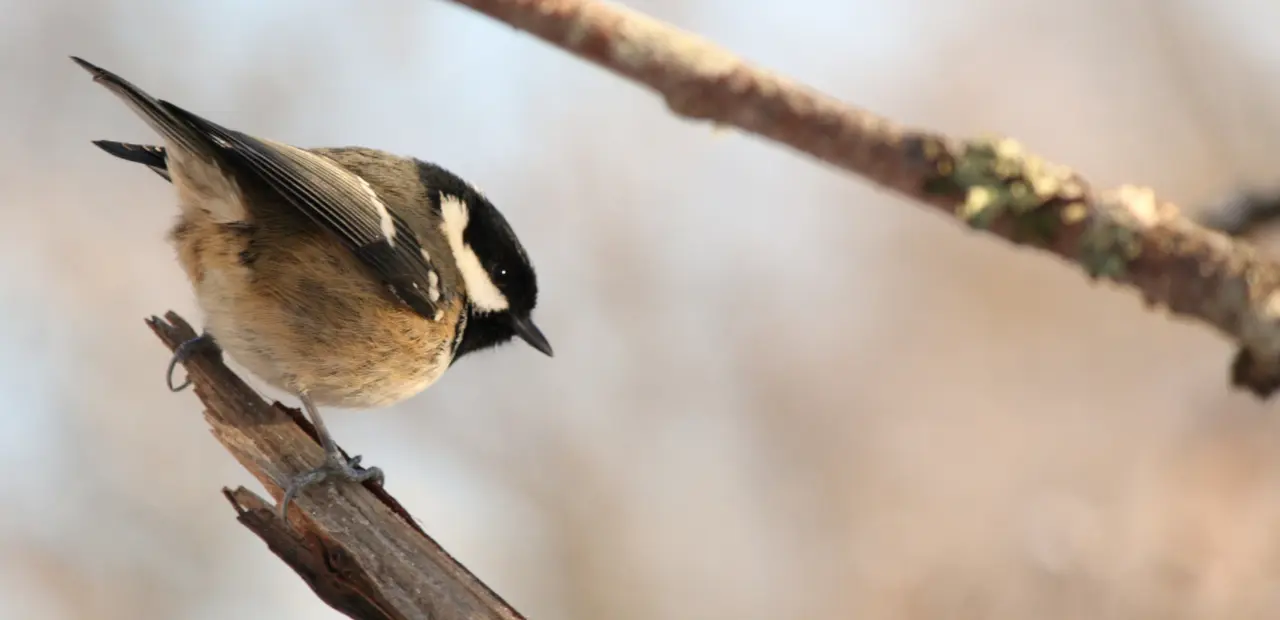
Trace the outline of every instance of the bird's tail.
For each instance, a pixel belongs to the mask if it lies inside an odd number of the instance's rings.
[[[208,139],[177,116],[169,111],[170,104],[152,97],[134,85],[115,74],[75,56],[71,56],[72,60],[91,74],[95,82],[100,83],[119,97],[171,145],[205,159],[215,157],[215,149]],[[97,145],[112,154],[134,161],[138,160],[115,151],[102,144]]]
[[[128,143],[108,140],[94,140],[94,144],[109,154],[130,162],[141,164],[146,166],[167,180],[171,180],[167,167],[167,153],[165,147],[161,146]]]

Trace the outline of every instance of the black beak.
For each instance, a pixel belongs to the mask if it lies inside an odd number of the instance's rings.
[[[551,345],[530,317],[521,317],[512,315],[512,324],[517,335],[531,346],[549,357],[553,357],[553,351]]]

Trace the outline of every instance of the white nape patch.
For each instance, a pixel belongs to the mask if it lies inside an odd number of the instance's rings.
[[[433,270],[428,272],[428,296],[430,301],[434,303],[438,302],[440,298],[439,278],[436,272]]]
[[[369,182],[365,179],[356,175],[352,175],[358,179],[362,187],[367,194],[379,216],[379,222],[381,231],[388,244],[394,247],[396,231],[393,219],[389,210],[385,204],[378,196],[376,192]]]
[[[469,210],[464,201],[455,196],[441,194],[441,205],[443,221],[440,226],[446,237],[465,286],[469,300],[479,311],[494,312],[505,310],[509,307],[509,302],[491,279],[474,251],[462,238],[469,221]]]

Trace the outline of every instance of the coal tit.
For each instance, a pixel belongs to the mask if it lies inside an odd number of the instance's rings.
[[[474,187],[438,165],[369,148],[351,147],[303,149],[229,129],[168,102],[154,98],[115,74],[72,56],[94,79],[121,99],[163,139],[162,147],[101,140],[94,144],[118,158],[145,165],[174,185],[180,213],[169,235],[205,318],[204,334],[179,348],[174,363],[202,346],[216,346],[267,383],[297,395],[314,424],[326,455],[324,463],[289,482],[280,505],[282,517],[298,491],[321,481],[382,481],[379,468],[357,468],[359,458],[343,459],[316,407],[369,408],[395,404],[426,389],[462,356],[519,338],[549,357],[553,349],[531,318],[537,299],[537,280],[528,255],[503,215]]]

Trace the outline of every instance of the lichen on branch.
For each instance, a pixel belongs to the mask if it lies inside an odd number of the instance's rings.
[[[1259,255],[1250,245],[1193,223],[1149,189],[1129,186],[1098,192],[1072,170],[1037,157],[1006,138],[955,140],[932,132],[912,130],[751,64],[708,41],[615,4],[589,0],[451,0],[518,28],[656,92],[677,115],[740,129],[770,139],[942,211],[973,227],[1022,245],[1049,251],[1079,266],[1090,277],[1132,287],[1149,304],[1211,325],[1240,347],[1231,368],[1231,382],[1265,398],[1280,388],[1280,267]]]

